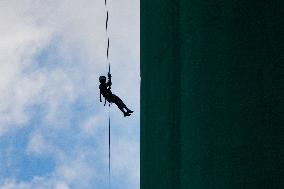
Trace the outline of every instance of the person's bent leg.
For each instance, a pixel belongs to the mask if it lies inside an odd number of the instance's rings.
[[[117,96],[116,97],[117,103],[120,104],[121,107],[127,110],[127,113],[133,113],[133,111],[129,109],[121,99]]]
[[[128,116],[131,114],[127,111],[127,112],[123,109],[125,108],[127,110],[127,108],[125,104],[123,102],[118,96],[115,95],[114,94],[112,99],[114,104],[115,103],[119,109],[123,112],[124,116]]]
[[[123,102],[122,100],[121,103],[121,108],[122,106],[125,110],[126,108],[127,113],[133,113],[133,111],[128,108]]]
[[[119,103],[117,104],[116,104],[119,109],[123,112],[124,116],[124,117],[132,115],[127,111],[128,112],[124,111],[124,109]]]

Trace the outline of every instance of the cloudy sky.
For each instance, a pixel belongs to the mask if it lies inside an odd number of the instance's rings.
[[[107,73],[106,49],[107,41],[105,30],[105,24],[106,10],[104,6],[104,0],[0,0],[0,170],[0,189],[101,189],[108,188],[108,107],[104,107],[99,101],[98,76]],[[140,155],[139,146],[139,100],[140,80],[139,67],[140,51],[139,37],[140,23],[139,0],[108,0],[108,6],[110,14],[109,27],[109,33],[111,42],[110,51],[110,57],[113,80],[113,92],[122,98],[129,107],[135,111],[131,117],[124,118],[122,114],[114,104],[110,109],[112,127],[112,188],[119,189],[139,189],[139,159]]]

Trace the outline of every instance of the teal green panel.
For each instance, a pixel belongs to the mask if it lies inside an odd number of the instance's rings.
[[[283,3],[279,1],[255,1],[235,0],[231,1],[187,0],[157,1],[141,0],[141,189],[173,189],[177,188],[188,189],[276,189],[284,188],[284,110],[284,99],[283,20]]]

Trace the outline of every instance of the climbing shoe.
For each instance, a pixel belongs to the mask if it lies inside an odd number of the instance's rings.
[[[126,112],[124,113],[124,117],[132,115],[130,113]]]

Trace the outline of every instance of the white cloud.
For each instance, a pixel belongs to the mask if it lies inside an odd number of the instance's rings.
[[[33,80],[28,76],[23,74],[24,70],[32,63],[32,55],[36,53],[41,48],[46,45],[51,34],[50,30],[38,27],[29,22],[27,17],[23,17],[25,10],[16,5],[15,1],[1,1],[0,4],[0,41],[1,39],[0,48],[0,66],[1,64],[0,77],[0,136],[10,128],[9,124],[25,124],[29,119],[25,112],[25,106],[32,103],[34,95],[36,95],[40,86],[37,80]]]
[[[45,149],[47,145],[42,135],[37,133],[32,136],[30,140],[27,148],[28,152],[37,153],[39,154],[44,152],[47,149]]]
[[[56,184],[55,189],[69,189],[68,185],[66,184],[67,183],[61,182]]]
[[[82,124],[81,127],[82,130],[85,134],[95,136],[97,133],[98,128],[102,125],[102,120],[101,120],[102,118],[98,116],[95,115],[93,116],[85,121],[86,122]]]
[[[140,163],[139,144],[134,140],[132,140],[128,138],[124,138],[120,139],[116,139],[117,143],[116,141],[112,146],[113,146],[113,154],[116,154],[112,156],[113,170],[116,175],[117,173],[117,176],[122,175],[127,175],[127,179],[129,184],[135,186],[140,182],[140,173],[136,170],[140,170]]]
[[[39,189],[94,188],[87,184],[95,181],[102,182],[102,168],[96,166],[100,164],[104,168],[108,165],[105,161],[106,153],[105,149],[107,132],[104,128],[106,116],[103,105],[98,102],[98,76],[107,72],[106,49],[105,16],[104,0],[84,0],[78,1],[58,0],[1,0],[0,5],[0,136],[11,135],[20,128],[31,126],[37,112],[41,110],[42,118],[32,129],[27,146],[26,153],[31,156],[52,156],[56,162],[56,166],[50,175],[42,178],[35,175],[31,181],[23,181],[13,178],[0,179],[0,189],[18,189],[35,188]],[[129,107],[135,110],[134,118],[127,120],[121,117],[121,113],[115,109],[113,119],[118,125],[122,123],[127,124],[132,123],[139,124],[139,87],[140,83],[139,72],[139,24],[139,0],[125,0],[119,1],[109,0],[110,18],[110,29],[109,33],[111,38],[110,59],[112,67],[113,81],[113,92],[121,96]],[[120,154],[114,159],[113,166],[118,176],[126,175],[134,189],[139,187],[139,159],[139,147],[138,140],[127,139],[125,134],[122,141],[118,139],[127,128],[137,134],[137,128],[121,127],[121,132],[114,131],[115,136],[114,153]],[[44,55],[44,63],[37,55],[51,48],[51,44],[56,46],[56,52]],[[85,111],[90,113],[78,118],[76,105],[79,100]],[[130,163],[125,165],[125,159]],[[81,120],[74,123],[74,119]],[[116,108],[115,104],[112,108]]]
[[[44,178],[39,177],[35,177],[31,182],[18,182],[14,179],[6,180],[0,188],[1,189],[69,189],[68,185],[64,182],[63,181],[59,181],[51,180],[53,179],[48,180]]]
[[[0,189],[28,189],[29,186],[26,184],[22,183],[18,184],[14,182],[16,181],[6,181],[3,186],[0,187]]]

